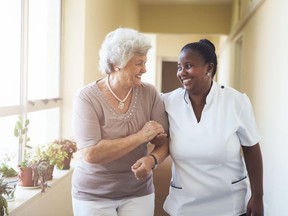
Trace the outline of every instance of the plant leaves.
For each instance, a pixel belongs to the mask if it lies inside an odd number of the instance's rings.
[[[14,136],[17,137],[19,136],[18,130],[15,128],[14,131]]]
[[[29,119],[26,119],[25,123],[25,127],[27,127],[29,125],[30,121]]]
[[[22,126],[21,122],[17,121],[19,122],[16,122],[15,127],[15,129],[20,130],[22,130]]]

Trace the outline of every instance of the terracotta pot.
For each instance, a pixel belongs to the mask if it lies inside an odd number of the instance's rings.
[[[38,178],[36,179],[34,179],[33,171],[31,167],[19,167],[19,175],[18,173],[19,180],[18,184],[23,187],[33,187],[38,185]]]
[[[72,153],[68,153],[67,159],[66,157],[63,162],[63,166],[62,170],[66,170],[70,169],[70,164],[72,156]]]
[[[52,180],[53,178],[54,165],[50,165],[47,170],[47,180]]]

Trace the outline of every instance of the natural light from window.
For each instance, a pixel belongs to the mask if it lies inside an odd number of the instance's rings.
[[[21,160],[22,153],[18,154],[19,145],[18,138],[14,136],[14,128],[20,114],[24,120],[28,118],[30,121],[28,135],[31,140],[29,144],[33,146],[44,144],[52,141],[60,137],[61,98],[60,91],[60,64],[61,0],[0,0],[0,24],[1,28],[0,41],[0,77],[0,146],[1,150],[0,155],[0,162],[3,154],[13,155],[13,162],[14,164]]]

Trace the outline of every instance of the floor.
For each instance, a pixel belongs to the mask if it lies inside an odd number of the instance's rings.
[[[154,216],[169,216],[163,209],[163,205],[166,197],[168,194],[171,176],[171,158],[169,157],[159,165],[155,171],[154,169],[154,175],[155,195],[155,212]]]

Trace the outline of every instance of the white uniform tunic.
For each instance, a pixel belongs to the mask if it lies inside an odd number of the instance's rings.
[[[248,179],[243,159],[240,153],[241,145],[248,146],[252,146],[259,142],[260,138],[255,121],[251,104],[247,96],[231,88],[225,88],[214,82],[206,99],[206,104],[203,110],[200,122],[198,123],[188,96],[184,89],[180,88],[170,93],[162,95],[169,120],[171,141],[170,144],[170,153],[173,160],[171,185],[169,194],[165,201],[164,208],[171,216],[237,216],[246,212],[247,201],[245,201],[249,191]]]

